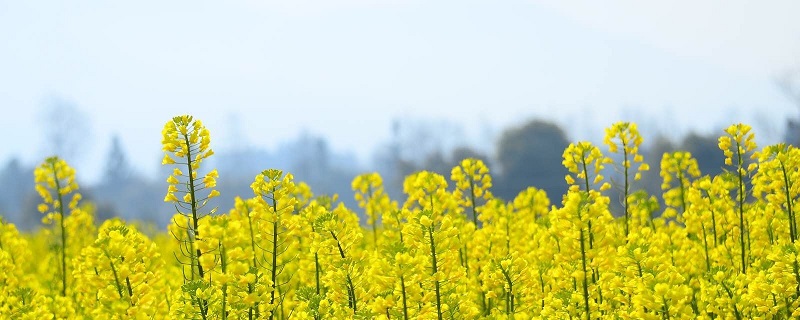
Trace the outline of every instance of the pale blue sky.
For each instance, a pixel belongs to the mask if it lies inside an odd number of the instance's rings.
[[[232,144],[228,139],[230,115],[238,115],[250,144],[270,148],[304,130],[327,136],[334,150],[352,150],[366,163],[374,146],[388,139],[392,117],[447,118],[464,126],[467,139],[485,144],[495,137],[485,135],[534,116],[555,120],[570,130],[570,139],[595,139],[609,123],[619,120],[641,121],[642,131],[679,133],[695,130],[706,133],[733,122],[751,122],[765,141],[779,138],[786,116],[797,116],[798,109],[785,99],[772,81],[784,70],[800,67],[800,1],[671,1],[658,4],[641,1],[434,1],[410,0],[186,1],[99,2],[95,1],[0,1],[0,164],[15,154],[32,164],[44,157],[39,112],[49,96],[71,100],[90,115],[94,132],[86,157],[76,165],[85,179],[96,179],[113,133],[117,133],[141,172],[154,173],[158,165],[161,127],[171,116],[189,112],[204,120],[212,132],[212,147],[221,151]]]

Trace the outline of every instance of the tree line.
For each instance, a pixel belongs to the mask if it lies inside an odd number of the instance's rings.
[[[272,151],[244,146],[233,148],[217,148],[217,156],[214,162],[206,164],[219,170],[218,188],[222,195],[212,203],[224,212],[232,206],[235,195],[246,196],[253,176],[265,168],[277,168],[293,173],[298,181],[303,181],[314,187],[315,194],[338,194],[339,200],[351,207],[356,207],[350,182],[357,174],[376,170],[385,178],[386,190],[393,199],[403,199],[402,178],[418,170],[427,170],[449,176],[451,168],[464,158],[477,158],[487,163],[495,179],[492,191],[496,197],[508,200],[529,186],[535,186],[546,191],[553,203],[560,203],[561,199],[553,198],[565,193],[567,186],[564,180],[566,170],[561,163],[563,151],[572,140],[561,126],[554,122],[538,119],[532,119],[519,125],[504,129],[488,150],[479,148],[460,138],[458,130],[439,123],[407,121],[395,121],[390,139],[376,151],[372,165],[360,165],[353,155],[338,152],[332,149],[325,138],[308,133],[303,133]],[[166,171],[153,179],[137,172],[125,152],[122,141],[116,135],[111,141],[100,181],[83,189],[84,196],[94,204],[97,217],[99,221],[116,216],[126,219],[150,222],[162,228],[166,225],[173,208],[162,202]],[[0,168],[0,216],[24,229],[39,227],[40,215],[36,212],[37,197],[33,188],[32,167],[13,157]],[[691,133],[676,141],[660,136],[644,143],[644,159],[655,168],[643,176],[640,187],[652,194],[660,193],[660,181],[658,165],[664,153],[676,150],[688,150],[697,160],[703,174],[718,174],[724,157],[716,146],[716,133],[705,135]],[[614,179],[617,173],[608,171],[605,175]]]

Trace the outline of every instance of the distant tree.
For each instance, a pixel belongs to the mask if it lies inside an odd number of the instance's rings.
[[[17,213],[21,207],[20,202],[21,197],[24,192],[24,188],[20,187],[22,183],[26,178],[33,179],[25,175],[21,167],[20,161],[16,158],[11,158],[0,172],[0,183],[3,187],[3,192],[0,192],[0,214],[7,214],[11,212]]]
[[[786,127],[783,139],[785,142],[795,146],[800,146],[800,122],[796,119],[787,119],[786,123]]]
[[[562,156],[563,152],[569,144],[564,131],[556,123],[540,120],[532,120],[518,127],[508,129],[503,132],[497,146],[497,163],[500,168],[500,172],[497,176],[498,183],[494,184],[495,195],[510,201],[521,191],[530,186],[535,186],[546,191],[553,202],[558,202],[566,189],[566,183],[564,179],[567,172],[562,163]]]
[[[104,173],[102,177],[103,183],[110,186],[127,183],[131,176],[133,171],[126,154],[125,153],[121,142],[119,136],[115,134],[112,138],[110,148],[106,158]]]
[[[705,135],[701,135],[692,132],[683,138],[682,142],[679,148],[681,150],[690,152],[697,161],[700,172],[704,175],[709,175],[713,176],[721,173],[724,165],[725,156],[718,146],[718,135],[713,134]]]
[[[291,166],[290,170],[298,180],[303,180],[309,183],[316,188],[327,189],[327,185],[330,181],[326,175],[330,170],[330,160],[331,154],[326,139],[303,132],[299,138],[286,147],[291,151],[288,153],[291,157]]]
[[[698,162],[698,167],[703,175],[716,175],[721,173],[724,163],[724,155],[717,145],[718,136],[714,134],[702,135],[692,132],[682,138],[679,143],[675,143],[662,134],[657,136],[654,142],[649,144],[644,151],[645,161],[650,164],[651,169],[642,175],[641,185],[646,192],[659,198],[662,208],[664,207],[663,200],[661,196],[663,192],[661,188],[662,178],[660,175],[660,168],[661,160],[664,154],[676,151],[688,151]]]
[[[18,222],[17,226],[21,229],[26,230],[32,230],[41,226],[42,214],[38,211],[37,207],[42,201],[41,197],[34,191],[25,194],[25,195],[21,200],[22,207],[20,216],[18,218]]]
[[[438,173],[448,178],[450,170],[453,166],[452,161],[445,156],[442,150],[433,150],[433,151],[424,156],[424,160],[422,164],[413,171],[425,170]]]
[[[460,126],[446,120],[400,119],[394,119],[392,123],[390,140],[377,151],[374,157],[374,162],[383,179],[386,192],[392,199],[403,201],[405,196],[402,192],[402,183],[408,175],[421,170],[427,170],[443,174],[448,177],[453,164],[452,158],[447,158],[454,146],[463,144],[463,131]]]
[[[400,140],[400,122],[395,118],[392,122],[390,139],[375,150],[372,161],[375,170],[380,173],[383,179],[385,190],[390,198],[397,200],[401,199],[402,193],[402,173],[406,164],[402,154],[402,148]]]
[[[776,83],[787,99],[800,111],[800,67],[787,71],[776,79]],[[800,146],[800,114],[798,114],[794,117],[786,120],[786,129],[784,135],[784,141],[795,146]]]
[[[663,154],[676,151],[678,147],[669,138],[662,134],[657,135],[652,143],[645,143],[643,153],[645,162],[649,164],[651,168],[649,171],[643,173],[641,183],[642,186],[649,195],[656,195],[659,199],[662,193],[661,186],[662,179],[660,175],[660,165]]]
[[[82,111],[72,102],[59,97],[52,97],[44,106],[41,115],[44,124],[42,127],[45,131],[44,153],[47,155],[56,155],[72,163],[81,160],[81,155],[86,151],[90,144],[91,130],[90,120],[87,114]]]
[[[116,217],[122,218],[130,221],[135,220],[144,220],[142,217],[131,214],[127,210],[136,209],[136,204],[131,204],[132,194],[127,192],[129,188],[136,192],[141,186],[136,185],[133,189],[128,186],[115,186],[112,188],[107,188],[101,185],[92,187],[83,188],[82,193],[83,205],[90,204],[93,206],[93,210],[94,220],[101,222]]]
[[[329,195],[338,194],[340,200],[350,207],[356,207],[354,196],[351,186],[351,181],[361,170],[355,158],[347,155],[338,154],[330,149],[328,142],[322,137],[305,132],[301,134],[296,140],[291,141],[282,147],[277,154],[284,154],[289,156],[289,163],[288,168],[282,168],[294,174],[296,181],[306,182],[316,195]]]
[[[127,220],[143,221],[155,224],[162,228],[166,226],[174,209],[171,204],[160,201],[151,201],[164,197],[164,190],[166,183],[163,177],[169,173],[165,173],[154,181],[150,181],[137,172],[131,163],[120,138],[114,134],[107,153],[103,170],[103,175],[98,184],[85,187],[83,194],[85,199],[94,203],[96,219],[100,221],[114,217],[120,217]]]
[[[451,172],[454,167],[459,165],[462,160],[469,158],[481,159],[488,166],[488,157],[476,150],[465,146],[461,146],[452,150],[448,156],[441,150],[435,150],[425,156],[425,160],[419,167],[415,167],[413,171],[425,170],[441,174],[449,178]]]
[[[34,206],[32,211],[28,211],[29,208],[25,205],[25,199],[31,195],[35,195],[33,177],[33,168],[25,168],[18,158],[14,157],[9,160],[0,172],[0,186],[2,186],[2,192],[0,192],[0,213],[4,218],[4,220],[17,224],[21,229],[29,229],[37,224],[39,219]],[[27,217],[32,216],[33,218]]]
[[[485,164],[489,165],[489,157],[486,155],[472,148],[465,146],[461,146],[452,150],[451,154],[451,158],[452,162],[451,168],[459,164],[463,160],[468,158],[472,158],[482,160]]]

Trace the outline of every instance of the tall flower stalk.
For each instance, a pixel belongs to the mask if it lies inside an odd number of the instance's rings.
[[[252,216],[258,221],[258,231],[262,244],[260,248],[263,252],[263,260],[258,263],[266,269],[266,276],[272,288],[268,304],[271,309],[268,319],[275,319],[283,309],[282,305],[283,297],[278,296],[285,284],[280,282],[278,278],[291,258],[286,255],[289,248],[289,232],[296,228],[296,224],[291,221],[297,199],[291,196],[295,188],[292,174],[284,174],[282,170],[270,169],[262,172],[255,177],[251,187],[258,200]]]
[[[630,198],[632,187],[632,183],[641,179],[641,172],[649,170],[649,165],[643,162],[643,157],[639,152],[639,147],[643,140],[635,123],[627,122],[618,122],[606,129],[604,143],[608,146],[611,153],[621,153],[622,159],[621,163],[617,168],[622,171],[623,181],[621,188],[621,198],[623,207],[624,225],[624,231],[626,236],[628,235],[631,227],[631,217]],[[637,169],[632,166],[636,163],[640,163]],[[630,177],[633,170],[633,178]]]
[[[746,255],[747,250],[745,238],[747,235],[747,229],[745,215],[745,199],[748,193],[746,180],[757,167],[757,163],[745,164],[746,158],[756,156],[753,152],[757,147],[750,126],[741,123],[732,125],[725,129],[726,135],[719,138],[719,148],[724,152],[725,158],[725,164],[734,168],[738,186],[737,189],[739,228],[741,263],[741,273],[746,274],[748,262]]]
[[[606,206],[605,212],[597,208],[602,208],[605,198],[598,192],[610,189],[610,184],[603,181],[604,177],[600,174],[606,164],[610,162],[597,147],[588,142],[579,142],[575,144],[570,144],[563,154],[563,163],[569,172],[564,178],[570,186],[568,193],[564,200],[564,207],[561,211],[565,219],[577,229],[581,263],[581,287],[583,299],[585,319],[590,319],[592,314],[590,300],[589,284],[598,281],[600,271],[595,269],[591,270],[591,258],[589,253],[597,247],[594,228],[605,227],[596,225],[603,218],[608,218]],[[592,189],[594,185],[599,185],[599,191]]]
[[[174,166],[173,173],[167,178],[168,188],[164,201],[173,203],[176,213],[173,219],[174,228],[173,235],[179,243],[180,253],[175,255],[180,264],[189,267],[189,276],[184,271],[184,285],[188,284],[193,281],[203,281],[206,271],[200,261],[204,254],[195,243],[203,240],[198,230],[201,219],[217,210],[215,209],[205,211],[210,199],[219,196],[219,192],[214,189],[218,175],[215,169],[202,176],[199,173],[203,161],[215,153],[210,147],[210,136],[209,131],[200,121],[188,115],[174,117],[166,123],[162,131],[162,148],[165,154],[161,164]],[[208,301],[199,296],[198,309],[202,318],[206,319],[208,315]],[[188,290],[203,285],[197,284],[184,287]]]
[[[62,297],[67,295],[68,284],[70,276],[67,250],[69,237],[66,218],[67,209],[73,214],[79,214],[78,202],[83,198],[80,193],[74,192],[79,189],[75,177],[75,170],[63,160],[55,156],[48,158],[34,170],[36,189],[43,201],[38,207],[39,211],[45,215],[43,221],[47,224],[58,223],[54,227],[55,233],[59,235],[55,247],[59,254],[59,267],[57,272],[60,282],[59,293]],[[66,208],[63,203],[71,195],[71,199]]]

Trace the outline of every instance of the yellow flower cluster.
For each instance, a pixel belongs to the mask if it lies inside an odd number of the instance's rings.
[[[663,196],[664,201],[668,208],[664,212],[664,217],[677,217],[685,212],[687,208],[687,193],[693,179],[699,178],[701,174],[699,170],[697,161],[693,158],[689,152],[678,151],[670,153],[665,153],[662,158],[661,163],[661,174],[662,180],[661,189],[664,191]],[[677,212],[675,208],[679,209]]]
[[[730,166],[734,164],[734,160],[736,161],[736,165],[741,166],[746,159],[745,154],[753,151],[757,148],[754,135],[751,131],[751,127],[748,125],[739,123],[739,124],[732,125],[725,129],[725,131],[728,135],[719,138],[719,147],[723,152],[726,158],[725,164]],[[746,171],[752,171],[756,167],[751,167]]]
[[[635,188],[636,174],[648,168],[637,151],[642,141],[635,124],[622,122],[610,126],[605,137],[610,153],[623,156],[616,166],[621,171],[607,181],[602,175],[604,166],[614,162],[588,141],[570,145],[563,154],[569,190],[553,205],[545,192],[531,186],[510,200],[491,195],[492,180],[487,166],[477,159],[466,159],[453,168],[450,179],[425,170],[408,176],[403,185],[406,198],[401,207],[385,193],[382,179],[377,173],[360,174],[351,184],[361,211],[357,213],[340,203],[336,195],[314,195],[306,184],[295,182],[291,174],[272,169],[259,173],[252,182],[253,197],[236,199],[230,212],[219,214],[203,208],[216,183],[216,170],[199,177],[200,162],[211,155],[208,132],[200,122],[186,115],[171,120],[164,129],[165,164],[177,166],[168,181],[168,201],[174,203],[177,212],[165,233],[147,235],[134,226],[115,219],[94,227],[92,205],[80,204],[73,170],[59,159],[50,157],[36,170],[35,178],[51,228],[32,234],[20,234],[12,224],[0,223],[0,319],[24,319],[388,319],[800,319],[800,245],[796,199],[800,198],[800,150],[784,143],[758,150],[746,125],[731,125],[719,142],[731,170],[716,176],[703,175],[689,152],[666,153],[661,160],[662,199]],[[624,211],[614,215],[607,190],[612,187],[625,192]],[[625,170],[638,163],[635,173]]]
[[[201,179],[197,178],[202,161],[215,153],[210,148],[209,130],[199,120],[194,120],[192,116],[185,115],[176,117],[166,123],[162,132],[162,143],[165,154],[162,163],[166,165],[175,164],[185,166],[187,173],[182,172],[179,167],[175,167],[173,172],[168,178],[169,187],[164,201],[177,203],[193,207],[204,207],[208,200],[219,195],[218,191],[214,190],[218,176],[216,169],[209,172]],[[206,197],[201,199],[198,192],[206,189],[210,190]],[[184,194],[180,199],[176,194]]]
[[[355,193],[354,197],[361,209],[362,207],[367,218],[367,224],[372,227],[373,236],[373,240],[377,245],[378,233],[377,226],[378,221],[384,219],[383,213],[391,213],[397,206],[396,202],[391,201],[388,195],[384,190],[382,178],[378,173],[367,173],[355,177],[352,183],[352,188]]]
[[[604,156],[601,150],[590,142],[584,141],[571,144],[564,150],[562,164],[567,168],[570,173],[564,178],[570,186],[570,191],[578,191],[582,186],[584,191],[589,191],[593,185],[600,184],[604,178],[600,173],[604,168],[605,164],[612,163],[611,159]],[[600,191],[608,190],[611,186],[607,182],[600,185]]]
[[[93,230],[91,215],[77,205],[82,198],[80,193],[75,192],[79,188],[75,178],[76,171],[63,160],[55,156],[48,158],[34,170],[34,180],[36,184],[36,189],[43,201],[38,207],[39,211],[44,214],[43,223],[53,225],[52,230],[48,230],[48,234],[51,234],[51,247],[54,254],[48,255],[50,266],[55,267],[54,275],[58,278],[54,282],[60,281],[60,293],[62,297],[66,296],[72,280],[71,269],[71,260],[78,256],[81,248],[88,242],[86,238],[81,236]],[[68,205],[64,207],[65,199],[70,199]]]
[[[463,159],[459,166],[454,167],[451,172],[451,180],[455,182],[456,186],[455,197],[460,200],[463,207],[469,208],[473,223],[478,226],[477,214],[478,200],[486,200],[492,197],[490,190],[492,182],[488,167],[484,164],[482,160],[470,159]]]
[[[649,166],[643,162],[643,157],[639,152],[639,148],[643,141],[636,124],[629,122],[618,122],[607,128],[605,133],[604,142],[609,148],[609,152],[614,153],[623,153],[623,161],[622,166],[627,169],[632,167],[632,163],[640,163],[638,171],[647,171]],[[634,180],[639,180],[641,176],[640,173]]]
[[[33,319],[52,318],[53,314],[47,307],[50,303],[45,295],[37,294],[30,284],[36,280],[30,271],[35,265],[32,255],[29,249],[29,241],[22,237],[14,225],[5,223],[0,218],[0,270],[4,270],[0,274],[0,316],[11,319]]]
[[[63,215],[64,208],[63,207],[64,198],[74,191],[78,190],[78,186],[75,180],[75,170],[67,164],[64,160],[57,157],[49,157],[39,166],[34,171],[35,188],[43,200],[43,203],[38,206],[38,210],[42,213],[47,215],[46,220],[49,221],[53,215]],[[81,198],[80,193],[75,193],[70,201],[68,205],[69,209],[73,209],[77,207],[77,203]]]
[[[104,222],[100,228],[95,242],[83,249],[73,272],[76,282],[82,284],[77,289],[76,300],[92,317],[99,318],[109,317],[123,319],[150,319],[158,315],[159,310],[164,310],[167,306],[162,294],[166,289],[162,272],[164,264],[154,243],[133,228],[125,225],[122,221],[114,219]]]
[[[604,142],[609,148],[609,152],[614,153],[621,153],[622,157],[618,170],[622,172],[623,182],[621,185],[623,210],[624,216],[624,228],[626,236],[629,233],[631,216],[630,207],[631,198],[632,183],[641,179],[642,171],[649,171],[649,165],[643,162],[643,157],[639,152],[639,148],[643,140],[635,123],[627,122],[618,122],[606,129]],[[635,171],[632,182],[630,178],[632,163],[639,163],[638,167]]]

